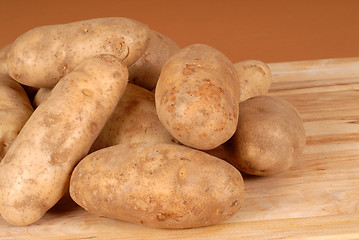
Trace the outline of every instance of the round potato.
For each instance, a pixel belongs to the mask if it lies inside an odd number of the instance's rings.
[[[238,75],[239,82],[238,83],[240,102],[255,96],[265,95],[268,92],[272,82],[272,78],[271,71],[267,64],[263,62],[256,60],[247,60],[245,61],[238,62],[234,64],[237,71]]]
[[[52,88],[58,82],[60,78],[70,72],[84,60],[95,55],[106,54],[110,54],[122,59],[126,66],[130,66],[142,56],[148,46],[149,30],[147,26],[134,20],[125,18],[99,18],[94,19],[64,24],[37,27],[19,36],[13,43],[8,56],[7,65],[9,74],[12,78],[25,85],[39,88],[44,87]]]
[[[117,57],[110,55],[101,55],[87,59],[83,62],[70,73],[63,77],[53,89],[47,100],[37,107],[11,146],[0,164],[0,212],[5,221],[14,225],[22,226],[32,224],[41,218],[61,197],[68,188],[71,173],[74,167],[88,152],[91,146],[115,108],[126,87],[128,79],[128,72],[126,67]]]
[[[297,110],[290,103],[283,99],[277,97],[265,96],[257,96],[244,101],[239,104],[239,118],[237,130],[234,135],[224,146],[228,155],[228,161],[239,170],[252,175],[267,176],[277,174],[289,168],[302,152],[304,148],[306,140],[305,131],[302,121]]]
[[[33,112],[33,108],[32,107],[29,99],[26,93],[19,83],[18,83],[7,75],[0,74],[0,138],[0,163],[3,158],[15,139],[22,128]]]
[[[70,194],[74,201],[91,213],[107,217],[158,228],[190,228],[217,224],[227,219],[239,210],[242,204],[244,196],[244,185],[242,177],[238,170],[226,162],[202,152],[188,147],[175,144],[157,143],[137,143],[135,144],[121,144],[100,150],[86,156],[75,168],[70,181]]]
[[[180,50],[169,59],[163,67],[157,84],[155,94],[157,114],[160,120],[167,130],[180,142],[188,146],[202,150],[207,150],[215,148],[228,140],[234,133],[236,129],[238,118],[238,101],[235,86],[237,79],[237,73],[231,61],[223,54],[217,50],[209,46],[202,44],[195,44]]]
[[[175,141],[175,140],[167,130],[163,126],[159,120],[156,112],[154,94],[151,92],[141,87],[132,84],[128,84],[122,97],[114,111],[91,148],[90,152],[118,144],[143,142],[158,143],[164,142],[171,143]]]

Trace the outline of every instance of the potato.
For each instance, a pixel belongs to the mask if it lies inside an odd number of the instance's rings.
[[[238,118],[238,101],[235,86],[238,77],[235,68],[229,59],[223,54],[217,50],[209,46],[202,44],[194,44],[180,50],[169,59],[163,67],[156,87],[155,96],[157,113],[160,120],[167,130],[179,141],[188,146],[202,150],[207,150],[215,148],[225,142],[233,135],[236,130]]]
[[[249,174],[263,176],[275,175],[288,169],[304,150],[306,139],[304,126],[298,112],[295,107],[285,100],[277,97],[265,96],[257,96],[244,101],[239,104],[239,118],[237,130],[233,137],[223,146],[228,154],[228,161],[239,170]]]
[[[125,18],[100,18],[64,24],[37,27],[19,36],[14,42],[11,48],[8,56],[7,65],[10,76],[19,82],[26,85],[40,88],[45,87],[51,88],[56,84],[61,77],[70,72],[81,62],[90,57],[101,54],[109,54],[114,55],[122,60],[127,66],[131,65],[141,57],[148,46],[149,30],[147,26],[143,24],[133,20]]]
[[[122,144],[102,149],[86,156],[75,168],[70,180],[70,194],[74,201],[91,213],[107,217],[158,228],[188,228],[204,226],[220,223],[230,217],[240,209],[244,196],[244,184],[241,174],[233,166],[222,160],[195,149],[175,144],[157,143],[136,143],[134,144]]]
[[[131,66],[129,68],[129,78],[131,83],[138,85],[149,90],[151,90],[155,88],[162,68],[166,61],[176,52],[181,48],[171,39],[164,35],[153,30],[150,30],[150,38],[148,47],[143,56],[139,59]]]
[[[164,142],[171,143],[175,141],[168,131],[165,129],[159,120],[156,112],[154,94],[143,88],[129,83],[124,93],[116,108],[109,119],[91,148],[90,152],[118,144],[144,142],[157,143]]]
[[[268,92],[271,85],[272,81],[271,71],[267,64],[258,60],[247,60],[245,61],[238,62],[234,64],[238,74],[239,84],[238,89],[239,87],[239,92],[240,102],[255,96],[264,95]]]
[[[33,103],[32,104],[34,107],[35,108],[37,107],[43,102],[47,99],[51,92],[52,88],[40,88],[36,93],[34,97]]]
[[[8,53],[11,47],[11,44],[9,44],[7,45],[1,49],[0,50],[0,74],[8,74],[7,67],[7,63],[6,65]]]
[[[0,162],[24,125],[33,112],[33,109],[29,100],[29,99],[21,85],[7,75],[0,74],[0,137]]]
[[[34,112],[26,123],[0,164],[0,209],[1,215],[8,223],[21,226],[32,224],[41,218],[45,212],[57,202],[68,188],[70,175],[75,165],[85,156],[114,109],[125,89],[128,79],[128,72],[126,67],[117,57],[109,55],[100,55],[88,59],[83,62],[70,73],[63,77],[54,88],[49,96]]]

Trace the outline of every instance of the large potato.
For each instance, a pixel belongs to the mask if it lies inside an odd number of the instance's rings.
[[[74,167],[86,154],[114,109],[125,89],[128,79],[128,72],[126,66],[116,57],[109,55],[100,55],[84,61],[70,73],[63,77],[54,88],[47,100],[37,107],[15,140],[0,164],[0,208],[1,216],[8,222],[15,225],[28,225],[35,222],[58,201],[67,189],[71,173]]]
[[[155,93],[157,113],[159,118],[168,131],[179,141],[184,144],[199,149],[204,150],[213,149],[228,140],[234,133],[236,129],[238,118],[238,94],[235,88],[235,83],[237,80],[237,74],[231,61],[223,54],[217,50],[209,46],[201,44],[195,44],[182,49],[172,56],[163,67],[157,85]]]
[[[162,68],[166,61],[176,52],[181,48],[171,39],[164,35],[153,30],[150,30],[150,38],[148,47],[142,57],[129,67],[129,76],[130,82],[150,90],[155,89]]]
[[[0,74],[0,137],[0,162],[24,125],[33,112],[33,108],[32,107],[29,99],[26,93],[19,83],[9,77],[8,75]]]
[[[75,168],[70,181],[70,194],[74,201],[91,213],[111,218],[159,228],[190,228],[216,224],[229,218],[241,207],[244,195],[244,184],[240,173],[232,166],[224,161],[197,150],[182,145],[160,143],[156,144],[148,143],[137,143],[135,144],[121,144],[100,150],[85,157]]]
[[[141,87],[129,83],[122,97],[114,111],[91,148],[90,152],[103,148],[119,144],[128,143],[145,142],[156,143],[165,142],[170,143],[175,141],[159,120],[156,112],[154,94],[151,92]]]
[[[1,49],[0,50],[0,74],[8,74],[7,67],[7,59],[8,53],[11,47],[11,44],[9,44],[7,45]]]
[[[239,87],[238,85],[239,91],[238,89],[240,100],[241,102],[252,97],[257,96],[264,95],[268,92],[272,82],[272,78],[271,71],[268,65],[261,61],[257,60],[248,60],[235,63],[234,66],[237,70],[239,82],[238,80]]]
[[[241,171],[250,174],[262,176],[267,176],[277,174],[289,168],[302,152],[304,148],[306,140],[304,126],[298,112],[295,107],[285,100],[277,97],[265,96],[257,96],[244,101],[239,104],[239,118],[237,130],[233,136],[224,146],[227,153],[227,157],[229,162]]]
[[[100,18],[64,24],[37,27],[19,36],[14,42],[11,48],[8,56],[7,65],[10,76],[19,82],[26,85],[36,87],[53,87],[61,77],[70,72],[85,59],[100,54],[109,54],[114,55],[122,60],[127,66],[131,65],[141,57],[148,46],[149,30],[147,26],[143,24],[133,20],[125,18]]]

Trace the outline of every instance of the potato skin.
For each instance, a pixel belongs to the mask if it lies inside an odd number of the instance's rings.
[[[104,127],[92,146],[90,152],[118,144],[144,142],[157,143],[162,142],[173,143],[175,140],[167,130],[163,126],[159,120],[156,112],[154,94],[151,92],[139,86],[128,84],[124,93],[111,116]]]
[[[52,88],[40,88],[36,93],[33,100],[32,104],[34,108],[38,107],[39,105],[47,99],[51,92]]]
[[[5,155],[11,145],[26,122],[34,111],[32,107],[29,99],[26,93],[19,83],[18,83],[7,75],[0,74],[0,136],[0,162]]]
[[[155,94],[157,112],[160,120],[167,130],[179,141],[188,146],[202,150],[207,150],[212,149],[220,145],[229,139],[234,133],[236,129],[238,118],[238,102],[236,94],[235,85],[237,78],[237,74],[231,61],[223,54],[217,50],[207,45],[201,44],[194,44],[180,50],[169,59],[163,67],[161,74],[157,83]]]
[[[147,143],[137,143],[135,144],[121,144],[103,149],[86,156],[75,168],[70,181],[70,194],[74,201],[91,213],[107,217],[158,228],[191,228],[216,224],[227,219],[240,209],[244,195],[244,186],[241,174],[232,166],[226,162],[200,151],[176,144],[159,143],[155,144]]]
[[[71,72],[61,79],[52,91],[50,96],[35,110],[8,151],[0,164],[0,208],[1,216],[10,224],[22,226],[32,224],[42,217],[61,197],[67,189],[71,173],[75,165],[85,156],[107,120],[111,114],[124,91],[128,80],[128,70],[119,59],[110,55],[100,55],[95,57],[87,59]]]
[[[7,59],[8,53],[11,47],[11,44],[9,44],[7,45],[1,49],[0,50],[0,74],[8,74],[7,67]]]
[[[14,42],[9,53],[7,63],[8,71],[11,77],[21,83],[26,85],[40,88],[45,87],[51,88],[57,83],[60,78],[71,71],[84,60],[95,55],[106,54],[114,55],[122,60],[126,66],[130,66],[142,56],[148,45],[148,40],[149,30],[147,26],[134,20],[126,18],[99,18],[57,25],[42,26],[32,29],[18,37]]]
[[[130,82],[146,89],[151,90],[155,88],[162,68],[165,63],[173,54],[177,52],[181,48],[173,40],[166,36],[160,33],[150,29],[150,34],[149,43],[148,47],[142,57],[129,67],[129,76]]]
[[[224,146],[228,155],[228,161],[242,172],[254,175],[267,176],[278,174],[288,169],[303,151],[306,141],[305,131],[302,120],[294,106],[285,100],[281,98],[269,96],[257,96],[244,101],[239,104],[239,118],[237,130],[233,136]]]
[[[236,68],[238,75],[238,83],[240,102],[253,97],[256,96],[264,95],[268,92],[272,82],[272,78],[271,71],[268,65],[262,61],[256,60],[248,60],[235,63],[234,66]]]

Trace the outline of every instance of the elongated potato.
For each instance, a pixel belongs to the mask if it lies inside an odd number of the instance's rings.
[[[15,140],[0,164],[0,208],[1,216],[9,223],[20,226],[32,224],[41,218],[45,212],[57,202],[68,188],[70,175],[74,167],[86,154],[114,109],[125,89],[128,79],[128,72],[126,66],[116,57],[109,55],[101,55],[87,59],[70,73],[63,77],[53,89],[50,96],[36,109]]]
[[[163,67],[157,85],[155,93],[157,111],[159,118],[168,131],[179,141],[184,144],[198,149],[205,150],[212,149],[227,141],[234,133],[236,129],[238,118],[238,100],[235,86],[237,79],[237,74],[231,61],[223,54],[217,50],[209,46],[201,44],[195,44],[182,49],[171,57]]]
[[[158,228],[191,228],[216,224],[227,219],[240,209],[244,196],[244,184],[241,174],[232,166],[224,161],[197,150],[182,145],[160,143],[156,144],[148,143],[137,143],[135,144],[121,144],[100,150],[85,157],[75,168],[70,180],[70,194],[74,201],[91,213],[107,217]]]
[[[54,25],[37,27],[25,33],[17,38],[14,42],[11,48],[8,56],[7,65],[10,76],[19,82],[26,85],[36,87],[53,87],[61,77],[70,72],[85,59],[100,54],[110,54],[122,59],[126,66],[130,66],[142,56],[148,45],[149,31],[147,26],[131,19],[123,18],[99,18],[66,24]]]
[[[306,140],[305,131],[301,117],[295,107],[285,100],[281,98],[268,96],[256,96],[244,101],[239,104],[239,120],[237,130],[231,139],[224,144],[224,148],[227,153],[228,161],[238,169],[243,172],[254,175],[267,176],[278,174],[288,169],[299,156],[303,152]]]
[[[271,71],[267,64],[258,60],[247,60],[245,61],[238,62],[234,64],[237,71],[238,75],[239,82],[238,83],[240,102],[255,96],[265,95],[269,91],[272,81]]]
[[[150,30],[150,38],[148,47],[142,57],[136,61],[133,65],[129,67],[129,78],[131,83],[138,85],[149,90],[151,90],[155,88],[162,68],[166,61],[176,52],[181,48],[171,39],[164,35],[153,30]]]
[[[11,44],[9,44],[7,45],[1,49],[0,50],[0,74],[8,74],[7,67],[7,59],[8,53],[11,47]]]
[[[118,144],[143,142],[158,143],[171,143],[175,141],[168,131],[164,128],[162,124],[159,120],[156,112],[154,94],[143,88],[129,83],[124,93],[116,108],[109,119],[91,148],[90,152]]]
[[[0,162],[24,125],[33,112],[33,108],[32,107],[29,99],[26,93],[19,83],[18,83],[7,75],[0,74],[0,137]]]

